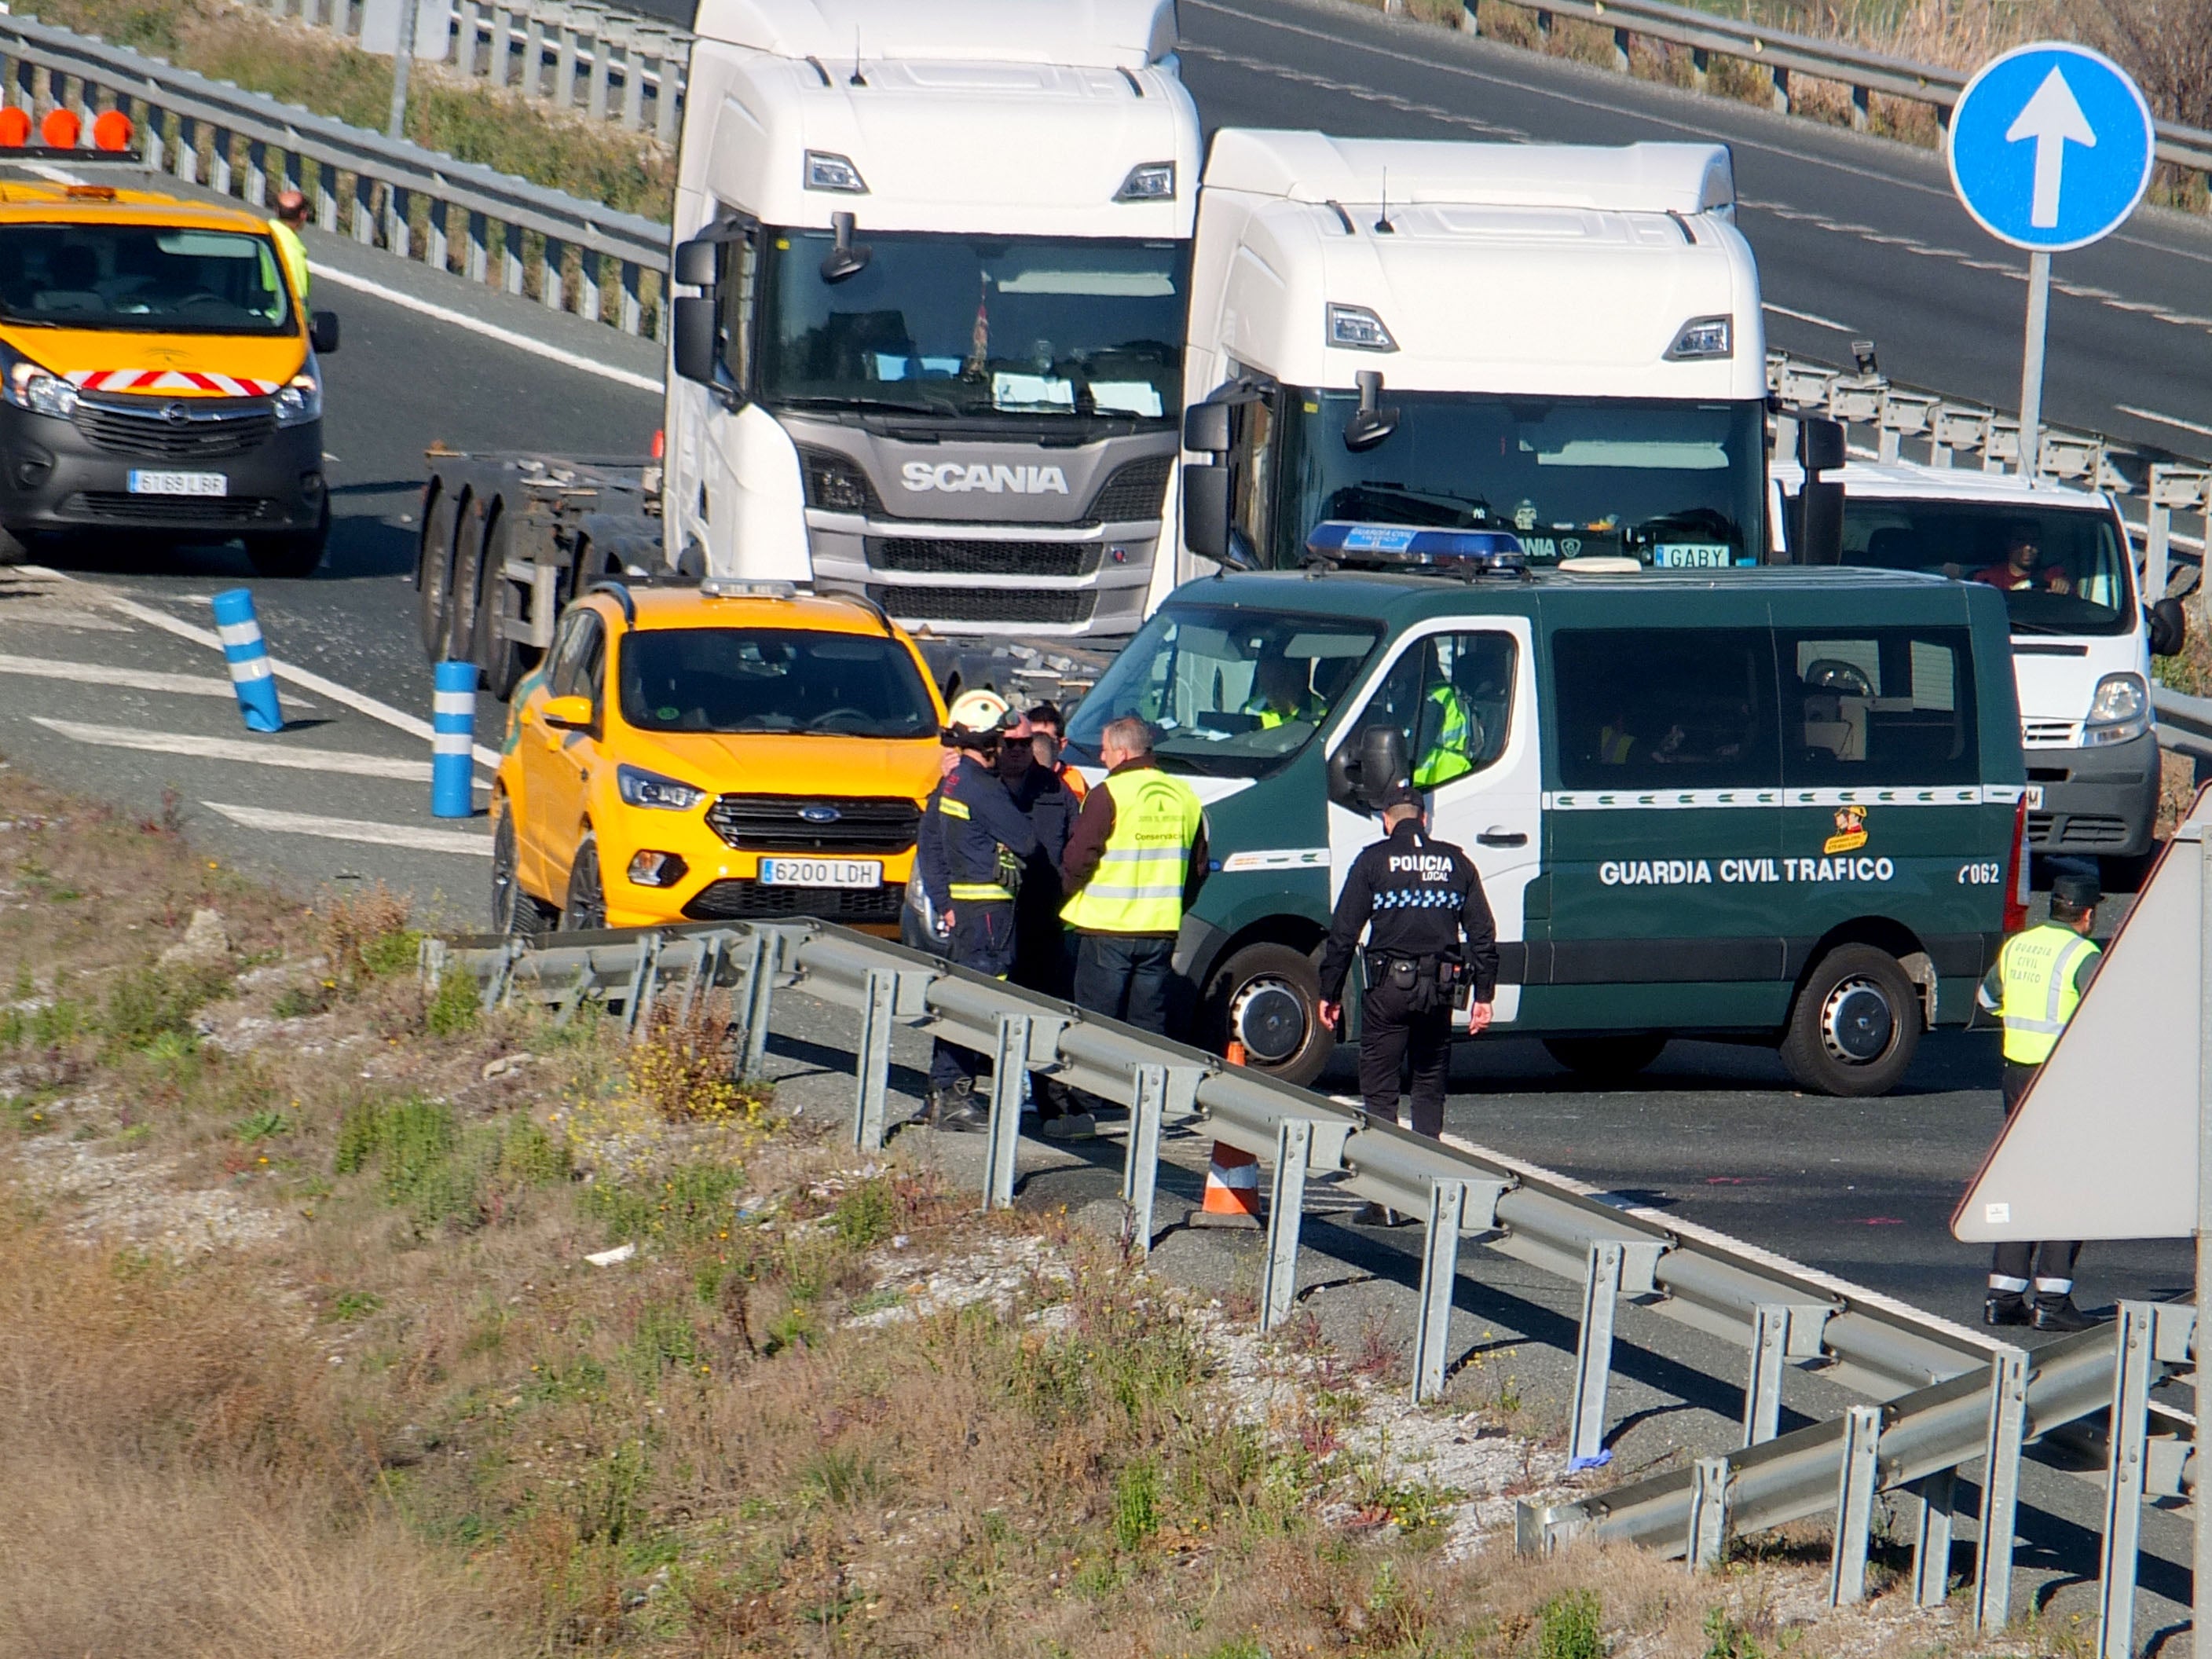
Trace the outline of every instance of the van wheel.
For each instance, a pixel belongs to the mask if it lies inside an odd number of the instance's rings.
[[[1807,1092],[1838,1097],[1874,1097],[1887,1093],[1902,1079],[1916,1054],[1923,1023],[1918,992],[1895,959],[1877,947],[1851,944],[1834,950],[1819,962],[1796,998],[1778,1053],[1791,1078]]]
[[[1663,1033],[1640,1033],[1618,1036],[1547,1038],[1542,1044],[1553,1060],[1577,1076],[1595,1082],[1623,1082],[1644,1070],[1659,1054],[1668,1041]]]
[[[512,806],[503,804],[499,809],[493,838],[491,886],[491,921],[493,932],[509,938],[535,939],[553,928],[558,913],[528,893],[520,883],[517,835]]]
[[[1319,983],[1315,964],[1306,954],[1279,944],[1257,944],[1237,951],[1212,978],[1205,1001],[1210,1045],[1223,1053],[1231,1041],[1243,1043],[1248,1066],[1298,1087],[1308,1085],[1320,1074],[1336,1043],[1334,1033],[1319,1020]]]
[[[565,903],[559,915],[559,929],[568,932],[599,929],[606,927],[605,905],[595,836],[586,834],[578,846],[571,866]]]

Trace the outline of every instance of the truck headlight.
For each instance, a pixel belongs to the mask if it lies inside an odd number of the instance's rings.
[[[1393,353],[1398,349],[1395,338],[1376,313],[1364,307],[1329,302],[1325,307],[1328,344],[1334,347]]]
[[[1117,202],[1172,200],[1176,194],[1176,167],[1171,161],[1140,164],[1133,167],[1114,197]]]
[[[2141,676],[2131,672],[2106,675],[2097,684],[2087,716],[2083,738],[2084,747],[2103,746],[2127,742],[2143,736],[2149,729],[2151,706],[2148,686]]]
[[[804,185],[808,190],[852,194],[869,194],[868,186],[852,161],[841,154],[808,150],[804,155]]]
[[[707,791],[672,778],[625,764],[617,768],[617,781],[619,797],[629,806],[654,810],[688,811],[706,798]]]
[[[272,401],[280,427],[292,427],[319,420],[322,414],[322,394],[319,376],[310,370],[296,376],[288,384],[277,391]]]
[[[1720,315],[1692,319],[1683,325],[1665,355],[1669,361],[1730,358],[1733,355],[1732,323],[1729,316]]]
[[[64,419],[72,417],[81,402],[76,386],[37,365],[19,360],[9,368],[6,392],[10,402],[40,414]]]

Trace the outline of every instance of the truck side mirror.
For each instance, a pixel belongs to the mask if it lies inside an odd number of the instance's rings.
[[[340,322],[337,313],[328,311],[316,311],[310,313],[308,333],[310,348],[319,356],[325,356],[337,352],[340,344]]]
[[[1837,566],[1842,563],[1844,486],[1828,480],[1809,480],[1790,502],[1790,538],[1792,562],[1808,566]]]
[[[709,289],[716,284],[717,243],[712,240],[702,238],[684,242],[675,249],[672,262],[672,280],[678,285]]]
[[[1184,417],[1183,447],[1186,450],[1218,455],[1224,453],[1231,447],[1231,414],[1232,405],[1225,402],[1203,402],[1187,408]]]
[[[1847,459],[1844,428],[1840,422],[1824,416],[1806,416],[1800,419],[1797,428],[1796,458],[1808,477],[1844,465]]]
[[[2155,656],[2170,656],[2179,654],[2186,644],[2187,629],[2185,611],[2180,599],[2167,597],[2145,608],[2149,651]]]
[[[716,382],[719,340],[717,299],[709,295],[678,297],[672,301],[672,356],[675,371],[680,378],[712,386]]]
[[[1193,556],[1226,564],[1228,561],[1230,520],[1230,469],[1218,465],[1187,465],[1182,475],[1182,536],[1185,546]]]

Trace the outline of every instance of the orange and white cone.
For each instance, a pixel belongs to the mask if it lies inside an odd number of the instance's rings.
[[[1261,1224],[1259,1160],[1254,1154],[1217,1141],[1213,1147],[1205,1186],[1202,1208],[1190,1218],[1193,1225],[1218,1227],[1255,1227]]]

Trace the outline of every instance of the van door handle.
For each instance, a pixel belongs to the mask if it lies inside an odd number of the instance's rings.
[[[1494,826],[1477,836],[1478,844],[1492,847],[1521,847],[1528,844],[1528,837],[1527,832],[1512,831],[1498,826]]]

